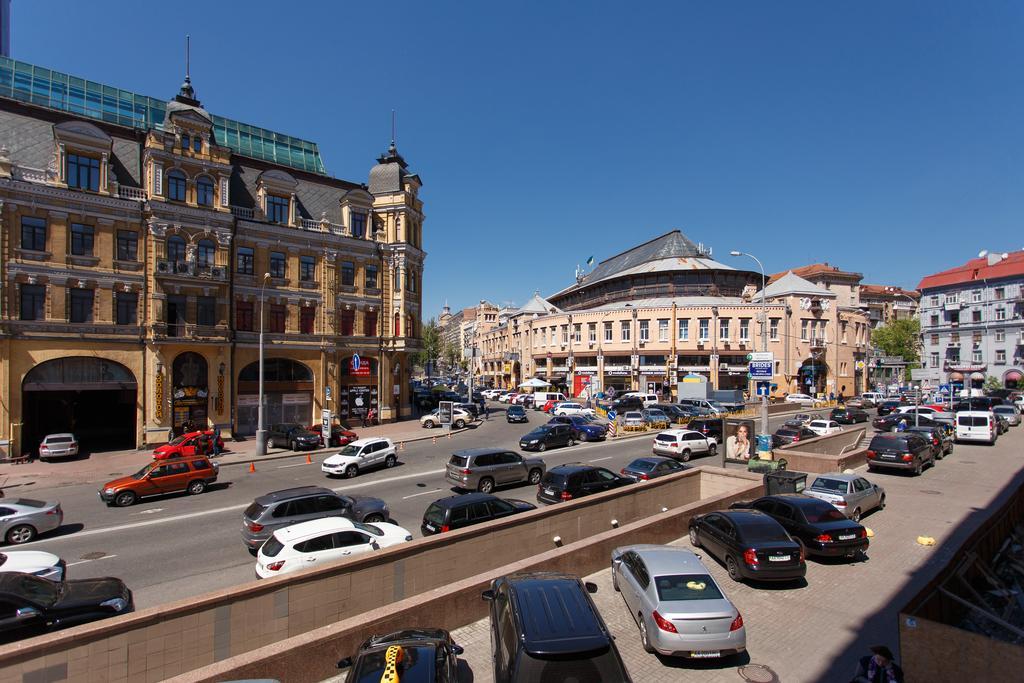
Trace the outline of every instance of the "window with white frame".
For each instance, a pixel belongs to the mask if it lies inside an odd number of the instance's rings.
[[[801,326],[800,337],[801,341],[807,341],[810,322],[807,320],[801,320]]]
[[[703,342],[707,342],[709,338],[709,332],[710,320],[706,318],[700,318],[699,321],[699,341]]]
[[[940,359],[939,361],[940,355],[938,352],[931,352],[929,360],[930,367],[936,368],[939,367]]]
[[[723,341],[729,341],[729,334],[731,319],[727,318],[719,318],[719,338]]]
[[[1006,364],[1006,351],[1001,349],[995,351],[995,364]]]
[[[631,329],[629,321],[621,321],[620,326],[620,341],[625,342],[630,341],[631,337]]]
[[[982,290],[973,290],[971,294],[971,302],[976,303],[980,303],[982,300]]]
[[[613,322],[604,322],[604,342],[613,342]]]
[[[938,295],[932,295],[930,298],[930,305],[934,307],[939,305],[939,299]]]
[[[769,335],[772,341],[777,341],[779,338],[779,330],[780,318],[771,318],[769,326]]]
[[[983,363],[983,355],[981,349],[977,349],[972,352],[972,363]]]
[[[739,336],[740,342],[749,342],[749,329],[750,319],[745,318],[740,320]]]
[[[959,303],[960,300],[959,293],[949,293],[945,295],[945,303],[952,304]]]
[[[995,308],[995,321],[1002,321],[1006,320],[1006,309],[1001,307]]]
[[[579,323],[574,323],[573,328],[573,338],[575,343],[579,343],[582,341],[582,337],[581,324]]]
[[[596,323],[588,323],[588,342],[592,344],[597,342]]]
[[[639,342],[649,342],[649,320],[640,320],[639,323]]]
[[[679,341],[688,341],[689,337],[689,319],[678,319],[677,322],[678,329],[677,334]]]
[[[1001,329],[997,329],[995,332],[995,342],[1001,342],[1005,341],[1005,330]]]
[[[561,325],[561,341],[563,345],[567,344],[569,340],[568,324],[563,324],[565,325]]]
[[[659,342],[667,342],[669,339],[669,319],[658,319],[658,338]]]

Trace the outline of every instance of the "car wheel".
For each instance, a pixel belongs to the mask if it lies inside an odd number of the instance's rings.
[[[691,453],[689,449],[684,449],[680,455],[680,459],[684,462],[688,462],[691,457]]]
[[[18,545],[30,542],[36,537],[37,533],[35,528],[30,525],[23,524],[12,527],[6,534],[6,540],[9,545]]]
[[[613,568],[612,572],[612,580],[613,590],[620,593],[620,588],[618,584],[617,575],[616,571]]]
[[[699,542],[696,528],[692,527],[689,531],[689,536],[690,542],[693,547],[697,548],[701,547]]]
[[[708,447],[708,451],[709,455],[713,456],[716,454],[717,450],[717,446],[715,443],[711,443]]]
[[[645,622],[643,618],[642,614],[637,614],[641,638],[641,644],[645,652],[649,653],[653,653],[654,651],[653,647],[651,647]]]
[[[363,521],[366,523],[382,523],[386,521],[383,515],[377,514],[376,513],[367,516]]]
[[[396,462],[396,455],[390,455],[385,458],[384,464],[386,468],[390,468],[395,466]]]
[[[738,582],[742,580],[742,576],[740,575],[737,562],[732,556],[727,556],[726,561],[726,566],[729,577],[734,581]]]
[[[542,452],[546,450],[546,445],[544,442],[540,442],[542,443],[539,443],[537,448],[538,452]]]
[[[205,481],[201,480],[196,480],[189,483],[187,491],[190,495],[197,495],[203,493],[206,489],[207,486]]]
[[[433,421],[431,420],[425,420],[423,424],[424,428],[432,429],[435,426]]]
[[[918,462],[914,468],[913,471],[914,476],[918,476],[922,475],[923,467],[919,460]]]
[[[542,473],[538,468],[530,470],[528,479],[529,483],[535,485],[539,484],[542,478]]]
[[[580,436],[580,441],[583,442],[587,442],[589,439],[586,433],[581,431]]]
[[[574,445],[575,445],[575,441],[571,436],[567,441],[567,446],[570,447]]]
[[[355,478],[358,474],[358,467],[355,465],[349,465],[344,472],[346,478]]]
[[[268,449],[271,449],[275,447],[275,442],[273,438],[268,438],[266,444]]]
[[[464,420],[458,419],[454,424],[454,425],[456,429],[460,429],[464,428],[466,424]]]
[[[886,500],[884,494],[880,499],[878,507],[879,510],[884,510],[884,509],[886,505]]]
[[[136,493],[129,491],[124,491],[116,495],[114,502],[117,507],[127,507],[133,505],[137,499]]]
[[[862,514],[860,508],[856,508],[851,516],[851,520],[855,522],[860,522]]]
[[[483,477],[479,482],[477,487],[479,492],[487,494],[491,493],[494,489],[495,484],[493,479],[488,477]]]

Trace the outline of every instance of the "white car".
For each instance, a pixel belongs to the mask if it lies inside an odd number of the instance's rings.
[[[582,415],[588,417],[595,417],[595,412],[593,409],[584,407],[583,405],[573,402],[563,402],[555,405],[551,412],[554,416],[575,415]]]
[[[375,467],[393,467],[397,461],[397,457],[395,445],[390,438],[377,437],[356,440],[343,447],[339,452],[327,458],[322,465],[322,471],[329,475],[343,475],[349,478],[355,477],[362,470]]]
[[[78,441],[72,433],[57,433],[48,435],[41,442],[38,450],[40,460],[48,460],[52,458],[73,457],[78,455],[79,449]]]
[[[839,423],[833,420],[826,420],[813,420],[808,423],[806,428],[819,436],[825,436],[840,432],[844,429]]]
[[[654,439],[652,449],[654,455],[671,457],[685,462],[689,461],[692,455],[714,455],[718,447],[715,439],[695,430],[681,429],[670,429],[659,432]]]
[[[408,530],[390,523],[365,524],[340,517],[328,517],[295,524],[278,530],[259,548],[255,570],[258,578],[269,578],[322,566],[329,563],[410,541],[413,537]]]
[[[930,407],[924,406],[900,406],[896,408],[896,412],[913,416],[916,414],[927,417],[937,422],[943,422],[952,426],[954,421],[954,413],[946,411],[940,411]]]
[[[64,577],[66,568],[65,562],[59,557],[50,553],[38,551],[7,551],[0,554],[0,572],[18,572],[32,574],[38,577],[61,583]]]
[[[813,407],[817,402],[815,398],[809,395],[796,393],[798,394],[789,394],[785,399],[785,403],[793,403],[801,405]]]
[[[452,423],[453,427],[460,429],[464,427],[469,423],[473,421],[473,417],[467,412],[463,410],[453,408],[452,415]],[[420,418],[421,426],[429,429],[441,425],[439,409],[435,410],[425,415]]]

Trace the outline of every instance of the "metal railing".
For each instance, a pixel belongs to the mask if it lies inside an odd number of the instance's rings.
[[[207,265],[199,265],[189,261],[173,261],[166,259],[157,259],[156,264],[156,275],[169,275],[189,277],[200,279],[220,281],[227,281],[227,268],[223,266]]]
[[[152,325],[153,333],[158,337],[191,339],[214,338],[222,338],[227,336],[229,332],[227,325],[201,325],[186,322],[178,323],[159,322]]]
[[[143,188],[120,186],[118,188],[118,196],[123,199],[142,201],[146,201],[148,198],[146,190]]]

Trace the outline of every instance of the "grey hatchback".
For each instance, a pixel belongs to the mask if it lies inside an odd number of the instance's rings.
[[[276,530],[298,523],[328,517],[344,517],[351,520],[365,523],[386,522],[389,518],[389,509],[384,501],[376,497],[339,494],[327,488],[315,486],[305,486],[277,491],[256,498],[243,514],[241,537],[244,544],[254,553]]]
[[[0,534],[7,544],[18,545],[30,542],[39,534],[57,529],[62,524],[63,514],[60,503],[54,503],[22,498],[0,500]]]
[[[527,482],[535,485],[540,482],[546,470],[546,463],[540,457],[526,457],[514,452],[498,448],[476,448],[457,451],[451,457],[446,467],[445,479],[456,487],[465,490],[477,490],[484,493],[491,493],[497,486]]]

